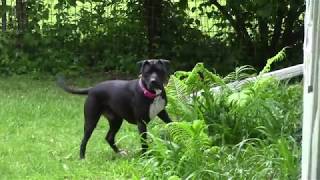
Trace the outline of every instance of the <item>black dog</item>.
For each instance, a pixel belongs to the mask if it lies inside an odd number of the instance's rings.
[[[88,95],[84,107],[84,115],[85,119],[84,126],[84,134],[80,148],[80,157],[81,159],[85,158],[86,145],[101,115],[103,115],[108,119],[110,128],[105,138],[113,150],[117,153],[125,153],[119,150],[115,143],[115,137],[124,119],[133,124],[137,124],[140,135],[141,135],[142,151],[144,153],[148,147],[146,142],[147,134],[147,123],[156,116],[163,120],[166,124],[172,122],[165,109],[165,106],[167,102],[166,95],[163,85],[168,79],[168,71],[169,61],[160,59],[161,60],[146,60],[138,62],[140,69],[141,77],[142,78],[128,81],[120,80],[113,80],[100,83],[94,87],[85,89],[74,89],[67,87],[62,79],[58,79],[58,84],[66,91],[73,94],[79,94]]]

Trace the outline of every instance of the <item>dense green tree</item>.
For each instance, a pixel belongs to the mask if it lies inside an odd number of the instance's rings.
[[[224,26],[231,26],[233,30],[229,32],[229,40],[231,45],[236,46],[244,50],[244,54],[243,58],[248,60],[248,58],[254,61],[253,65],[259,67],[263,67],[266,59],[274,54],[282,48],[286,46],[293,46],[297,45],[297,47],[301,48],[303,37],[303,15],[305,8],[304,0],[253,0],[249,1],[229,0],[222,1],[214,0],[207,0],[199,6],[200,8],[209,6],[214,7],[211,13],[207,13],[208,17],[213,19],[219,17],[227,22]]]
[[[96,0],[60,0],[51,4],[43,0],[19,0],[8,6],[4,5],[6,1],[2,0],[2,10],[6,9],[7,15],[2,11],[2,29],[9,33],[1,33],[3,49],[7,49],[6,53],[0,53],[0,66],[5,67],[0,70],[6,73],[13,72],[23,73],[31,71],[55,73],[65,71],[68,66],[67,71],[79,71],[86,68],[96,68],[102,70],[112,70],[131,71],[135,69],[134,63],[137,59],[150,58],[164,58],[171,59],[174,69],[191,69],[196,63],[200,61],[222,73],[227,73],[236,66],[247,64],[252,65],[259,69],[263,67],[267,59],[286,46],[292,46],[292,49],[287,48],[288,61],[280,66],[286,66],[302,62],[303,22],[303,16],[305,4],[303,0],[252,0],[248,1],[228,0],[117,0],[106,1]],[[203,19],[209,22],[209,26],[203,25]]]

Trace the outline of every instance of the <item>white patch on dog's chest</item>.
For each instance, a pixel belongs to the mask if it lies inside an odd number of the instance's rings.
[[[165,101],[161,96],[157,96],[153,101],[151,105],[150,103],[149,114],[150,119],[152,119],[156,116],[157,116],[159,112],[160,112],[164,109],[165,105]]]

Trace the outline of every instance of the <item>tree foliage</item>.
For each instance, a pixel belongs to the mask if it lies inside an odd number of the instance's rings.
[[[0,39],[4,42],[0,57],[0,73],[13,73],[46,72],[52,74],[60,72],[75,73],[91,69],[102,71],[116,70],[133,72],[135,68],[135,61],[147,58],[163,58],[172,59],[173,67],[178,69],[189,70],[199,61],[204,63],[222,73],[228,72],[238,65],[250,64],[259,69],[265,64],[265,60],[285,46],[293,46],[288,52],[287,66],[301,61],[301,50],[303,30],[303,23],[302,19],[304,8],[303,0],[279,1],[256,0],[250,1],[224,0],[201,0],[159,1],[155,2],[148,0],[117,0],[107,1],[91,0],[87,1],[79,0],[58,1],[54,4],[50,4],[46,1],[31,0],[26,3],[18,0],[16,6],[9,5],[1,7],[4,33],[0,34]],[[205,28],[217,28],[210,33],[202,30],[205,24],[200,20],[205,18],[213,26]],[[18,36],[16,33],[19,28]],[[197,11],[198,15],[194,16]]]
[[[255,61],[250,63],[256,67],[261,68],[263,67],[267,58],[284,47],[297,45],[296,49],[301,49],[303,38],[303,16],[305,8],[305,4],[303,0],[257,0],[247,1],[227,0],[223,1],[213,0],[209,0],[202,3],[198,8],[213,6],[214,8],[211,12],[207,13],[208,17],[214,19],[218,17],[226,20],[226,24],[223,26],[231,26],[233,30],[228,33],[229,38],[228,38],[230,45],[235,46],[243,50],[242,62],[249,62],[248,59]]]

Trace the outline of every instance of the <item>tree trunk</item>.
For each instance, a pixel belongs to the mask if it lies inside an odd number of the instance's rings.
[[[283,20],[285,16],[285,13],[288,11],[286,7],[286,4],[280,3],[280,4],[277,10],[277,14],[275,18],[276,18],[274,25],[274,28],[270,44],[269,53],[273,56],[279,49],[284,48],[278,43],[282,43],[281,42],[283,27]]]
[[[2,0],[1,3],[2,1],[2,32],[5,32],[7,28],[7,19],[6,12],[6,8],[7,4],[6,6],[6,0]]]
[[[17,48],[22,48],[23,44],[22,41],[22,37],[24,32],[26,28],[27,21],[26,8],[26,0],[16,0],[16,16],[18,25],[17,30],[17,40],[16,42]]]
[[[144,5],[143,3],[144,9],[146,26],[147,30],[148,46],[148,57],[151,58],[156,58],[156,52],[157,46],[158,48],[160,44],[159,42],[161,34],[161,27],[160,29],[161,22],[162,4],[162,0],[144,0]]]
[[[18,33],[22,32],[23,25],[22,24],[22,0],[16,0],[16,15],[18,26]]]

